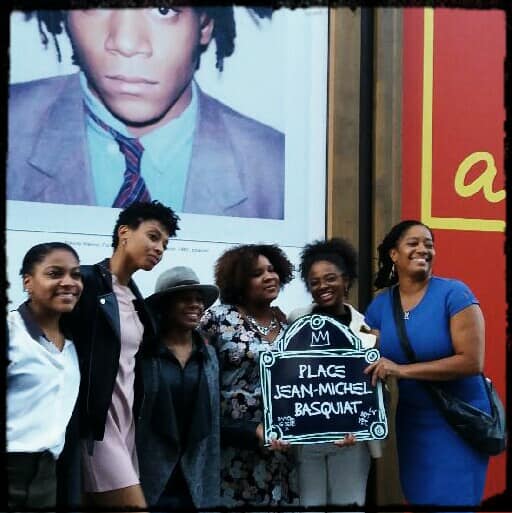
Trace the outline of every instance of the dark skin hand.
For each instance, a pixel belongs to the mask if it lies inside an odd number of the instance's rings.
[[[271,450],[286,451],[291,447],[289,442],[277,439],[272,439],[269,448]],[[353,434],[348,434],[342,439],[334,441],[333,443],[340,448],[353,445],[357,442]],[[262,445],[264,441],[263,425],[261,423],[257,426],[256,435]]]
[[[289,442],[278,439],[272,439],[267,449],[273,450],[280,451],[287,451],[290,446]],[[265,443],[264,436],[263,426],[260,422],[256,429],[256,435],[258,439],[262,445]]]
[[[334,444],[339,447],[343,447],[355,445],[356,441],[356,439],[352,433],[346,435],[344,435],[346,436],[342,439],[334,441]]]

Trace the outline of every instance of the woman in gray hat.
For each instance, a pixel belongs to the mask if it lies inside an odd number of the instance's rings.
[[[148,504],[172,510],[219,506],[220,481],[219,374],[216,353],[212,346],[207,344],[204,337],[197,328],[205,308],[213,305],[219,294],[217,286],[201,284],[193,269],[181,266],[172,268],[161,274],[157,280],[155,291],[146,301],[155,314],[157,321],[157,344],[147,348],[142,357],[142,365],[145,393],[137,428],[137,447],[139,460],[141,484]]]

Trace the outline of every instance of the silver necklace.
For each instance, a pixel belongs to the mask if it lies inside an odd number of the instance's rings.
[[[278,326],[278,323],[274,315],[269,325],[267,326],[262,325],[257,322],[253,317],[247,314],[246,316],[249,321],[257,330],[261,335],[266,336],[274,329]]]

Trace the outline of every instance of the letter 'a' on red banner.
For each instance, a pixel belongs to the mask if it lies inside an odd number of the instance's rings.
[[[422,80],[420,84],[408,84],[404,78],[404,100],[414,87],[422,123],[414,128],[419,132],[419,160],[412,161],[413,169],[421,169],[419,188],[421,192],[421,220],[432,228],[446,229],[503,232],[505,227],[504,146],[504,80],[505,38],[504,13],[500,11],[477,12],[454,9],[426,9],[416,10],[407,20],[416,26],[414,46],[421,40],[422,47],[412,81]],[[407,136],[407,120],[404,119],[404,143]],[[404,157],[407,164],[407,151],[404,144]],[[405,171],[412,169],[404,166]]]

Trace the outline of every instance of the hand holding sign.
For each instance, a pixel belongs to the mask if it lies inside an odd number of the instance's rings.
[[[290,443],[276,438],[270,439],[270,444],[268,447],[270,450],[283,451],[289,450]],[[259,423],[256,429],[256,435],[258,439],[262,445],[265,443],[264,430],[263,424]]]
[[[398,378],[402,377],[402,372],[401,368],[404,367],[386,358],[381,357],[380,359],[373,363],[368,366],[364,371],[365,374],[371,374],[371,382],[374,387],[377,383],[379,379],[384,380],[390,376]]]
[[[350,446],[354,445],[356,443],[356,439],[354,435],[352,434],[347,434],[343,439],[337,440],[334,441],[334,444],[341,448],[343,447]]]

